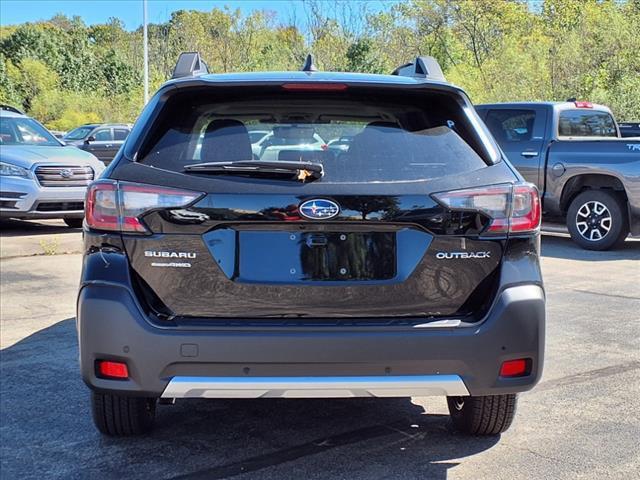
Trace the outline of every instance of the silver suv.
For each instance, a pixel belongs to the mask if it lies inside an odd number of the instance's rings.
[[[0,110],[0,218],[36,219],[61,218],[71,227],[81,227],[84,214],[84,199],[87,185],[101,174],[105,168],[103,163],[91,154],[71,146],[65,146],[37,121],[16,111]]]

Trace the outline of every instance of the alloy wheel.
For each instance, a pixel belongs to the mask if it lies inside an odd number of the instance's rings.
[[[606,205],[599,201],[591,200],[581,205],[576,214],[576,226],[579,233],[584,239],[594,242],[603,239],[608,234],[611,229],[612,223],[612,217],[610,212]]]

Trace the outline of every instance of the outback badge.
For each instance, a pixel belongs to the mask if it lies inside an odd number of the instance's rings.
[[[477,252],[436,252],[436,259],[472,259],[491,258],[491,252],[487,251],[481,251]]]
[[[316,220],[325,219],[329,219],[337,216],[340,210],[338,205],[333,201],[325,199],[312,199],[304,202],[299,206],[299,211],[302,216],[308,219]]]

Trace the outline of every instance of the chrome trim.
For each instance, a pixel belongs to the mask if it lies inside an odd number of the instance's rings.
[[[532,151],[525,151],[521,152],[521,155],[525,157],[534,157],[538,156],[538,152]]]
[[[423,396],[467,396],[469,393],[461,377],[457,375],[424,375],[420,376],[374,376],[310,377],[195,377],[179,376],[173,377],[160,398],[336,398],[359,397],[400,397]]]
[[[460,326],[462,322],[460,319],[445,319],[443,320],[437,320],[420,324],[414,325],[414,328],[452,328]]]
[[[91,166],[85,166],[45,165],[37,165],[34,169],[34,174],[39,184],[44,187],[80,187],[87,186],[95,177],[95,173]]]

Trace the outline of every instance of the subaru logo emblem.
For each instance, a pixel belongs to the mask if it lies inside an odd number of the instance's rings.
[[[300,205],[299,210],[300,214],[305,218],[314,220],[325,219],[329,219],[337,216],[340,210],[338,205],[333,201],[325,199],[312,199],[304,202]]]
[[[68,169],[64,169],[59,172],[60,176],[66,179],[72,178],[74,174],[72,170]]]

